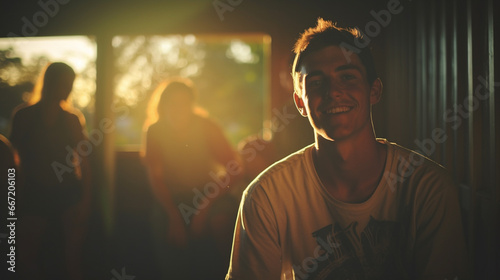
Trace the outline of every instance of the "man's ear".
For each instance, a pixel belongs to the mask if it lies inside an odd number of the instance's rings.
[[[301,94],[300,92],[294,91],[294,93],[293,95],[295,104],[299,112],[303,117],[307,117],[307,111],[306,111],[302,97],[300,96]]]
[[[382,83],[379,77],[376,79],[375,79],[371,86],[370,95],[370,104],[373,105],[379,102],[381,99],[383,87]]]

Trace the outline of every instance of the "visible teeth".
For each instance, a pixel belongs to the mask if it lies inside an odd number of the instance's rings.
[[[327,110],[327,113],[331,113],[333,114],[345,112],[349,111],[352,108],[348,107],[337,107]]]

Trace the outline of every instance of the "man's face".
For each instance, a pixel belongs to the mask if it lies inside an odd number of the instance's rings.
[[[316,133],[327,140],[344,140],[359,135],[361,131],[373,133],[371,119],[371,105],[379,101],[381,93],[381,83],[378,79],[370,86],[366,77],[366,70],[357,55],[352,55],[349,63],[342,50],[337,46],[328,46],[310,54],[304,58],[300,68],[303,75],[300,84],[303,91],[294,95],[297,106],[302,115],[307,116]]]

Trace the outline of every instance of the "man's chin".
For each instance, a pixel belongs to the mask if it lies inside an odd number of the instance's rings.
[[[345,133],[339,133],[338,131],[334,132],[326,132],[324,131],[320,133],[317,133],[318,136],[316,137],[321,137],[323,140],[333,142],[341,142],[347,140],[349,135]]]

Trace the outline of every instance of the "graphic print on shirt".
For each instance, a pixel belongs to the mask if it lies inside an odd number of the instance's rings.
[[[366,227],[358,234],[357,228],[359,222],[353,222],[343,229],[338,223],[329,225],[316,231],[312,234],[320,248],[318,252],[316,259],[312,260],[313,265],[308,267],[303,265],[303,271],[297,270],[298,266],[294,266],[297,279],[343,279],[347,280],[372,279],[386,279],[397,274],[397,267],[400,267],[398,256],[398,239],[400,227],[398,222],[388,221],[379,221],[370,216],[370,219]]]

